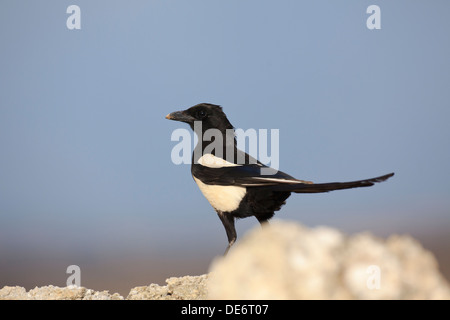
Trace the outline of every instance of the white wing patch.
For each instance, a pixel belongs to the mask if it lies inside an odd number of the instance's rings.
[[[204,154],[203,156],[198,159],[198,164],[211,168],[220,168],[225,167],[240,166],[240,165],[229,162],[219,157],[217,157],[211,154]]]
[[[275,178],[261,177],[252,177],[255,181],[254,183],[250,183],[242,184],[244,186],[265,186],[270,185],[270,182],[274,182],[274,184],[280,183],[283,184],[283,183],[288,184],[298,184],[302,183],[307,184],[313,184],[313,182],[309,181],[302,180],[296,179],[293,180],[291,179]],[[262,182],[257,182],[260,181]]]
[[[305,181],[298,180],[284,179],[276,178],[258,177],[253,177],[253,179],[255,179],[259,180],[273,182],[282,183],[295,184],[302,183]]]

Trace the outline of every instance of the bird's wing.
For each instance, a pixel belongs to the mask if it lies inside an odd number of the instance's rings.
[[[288,184],[292,185],[299,184],[311,184],[312,182],[297,179],[283,172],[275,170],[260,164],[250,164],[215,168],[204,166],[200,164],[192,164],[192,175],[203,182],[203,183],[217,185],[229,185],[246,187],[259,186],[272,186],[282,184]]]
[[[192,172],[193,176],[199,179],[205,184],[222,185],[230,185],[246,187],[268,187],[273,191],[303,193],[320,193],[338,190],[372,186],[376,183],[382,182],[395,175],[392,173],[377,177],[368,179],[346,182],[314,183],[297,179],[283,172],[274,170],[272,174],[261,174],[261,168],[271,169],[257,164],[255,165],[247,165],[217,168],[212,168],[196,164],[192,164]]]

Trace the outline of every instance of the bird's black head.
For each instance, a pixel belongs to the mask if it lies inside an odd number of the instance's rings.
[[[173,112],[167,115],[166,119],[185,122],[189,124],[194,131],[194,121],[200,121],[202,125],[202,133],[209,129],[217,129],[224,133],[225,133],[227,129],[233,129],[233,127],[227,118],[221,107],[217,105],[206,103],[202,103],[194,106],[186,110]]]

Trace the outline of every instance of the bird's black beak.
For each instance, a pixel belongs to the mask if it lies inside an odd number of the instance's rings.
[[[179,121],[189,123],[193,123],[195,120],[195,118],[185,113],[185,111],[177,111],[171,113],[166,116],[166,119],[177,121]]]

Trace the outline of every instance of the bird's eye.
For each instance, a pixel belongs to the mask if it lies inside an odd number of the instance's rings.
[[[207,114],[205,110],[199,110],[197,113],[197,117],[200,119],[202,119],[206,118]]]

